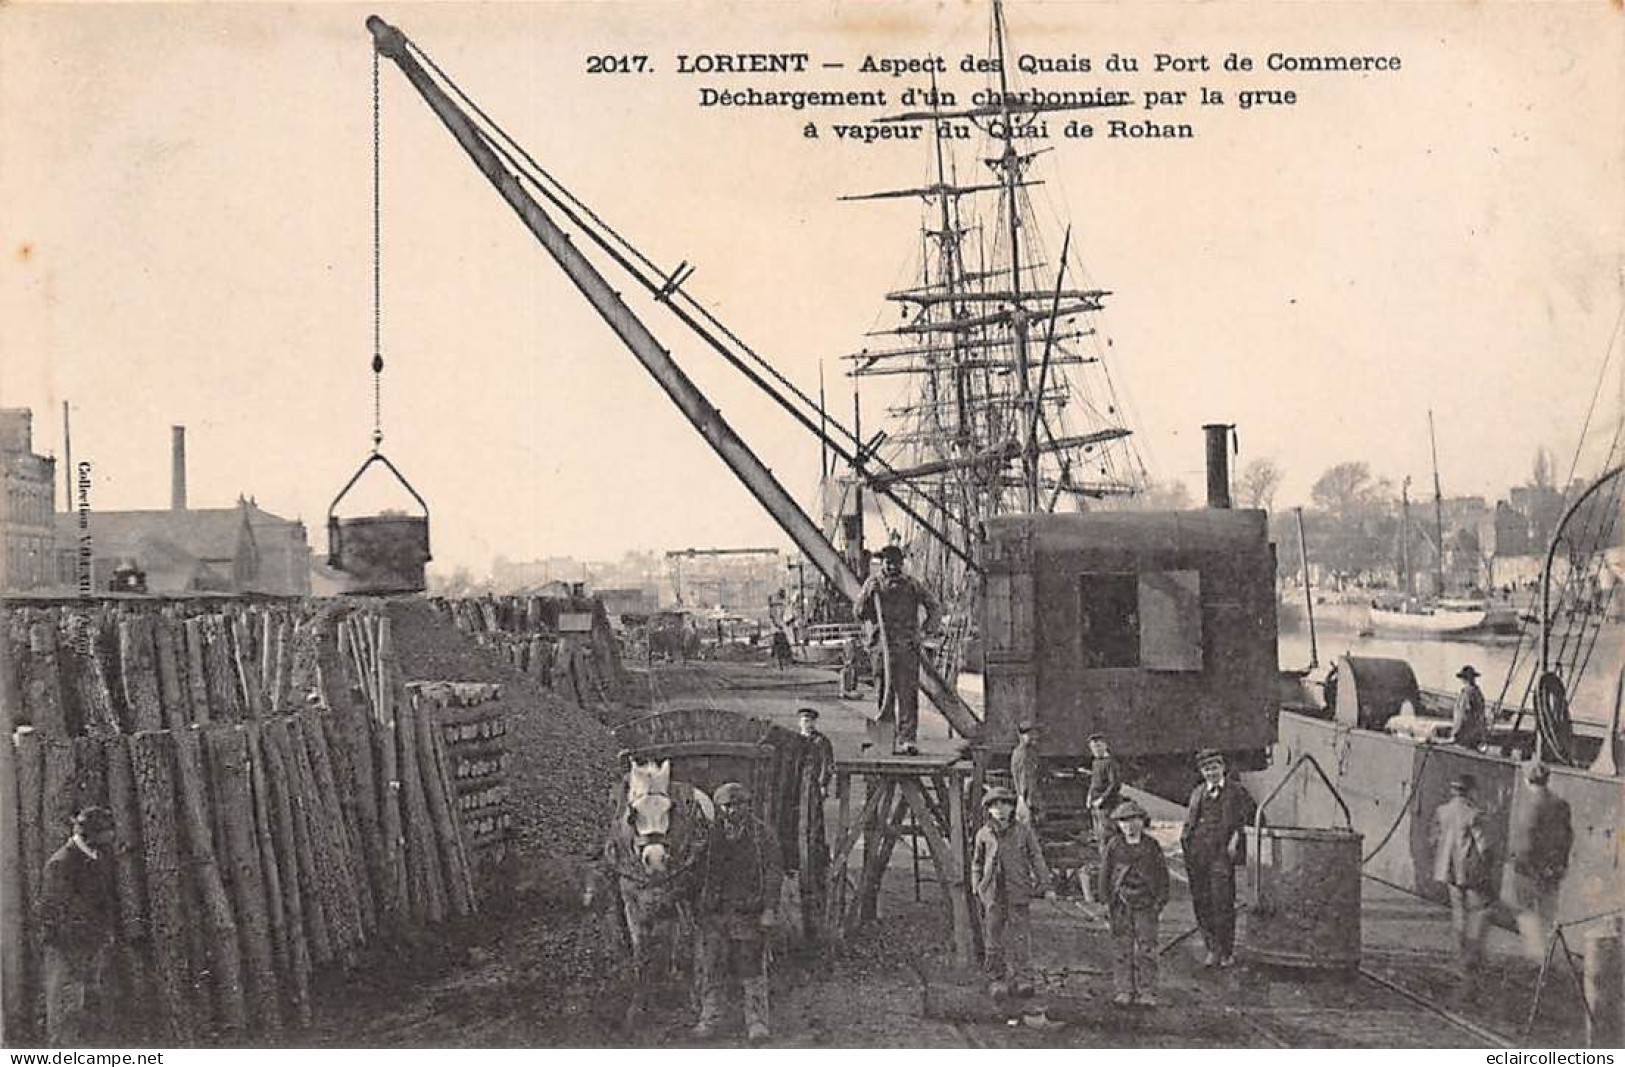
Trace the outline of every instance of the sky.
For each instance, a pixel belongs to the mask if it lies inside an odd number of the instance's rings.
[[[917,203],[838,204],[837,196],[920,183],[930,161],[922,142],[841,142],[829,127],[874,113],[698,107],[700,88],[903,89],[924,79],[858,75],[863,56],[947,56],[943,85],[969,93],[983,78],[953,71],[961,55],[986,53],[987,6],[961,3],[48,5],[0,5],[0,406],[33,407],[37,450],[61,455],[61,402],[71,402],[74,459],[93,463],[93,508],[165,507],[171,424],[187,426],[191,504],[215,507],[252,494],[264,508],[307,521],[317,548],[329,503],[371,446],[371,43],[362,21],[373,9],[402,28],[549,169],[659,265],[697,268],[685,289],[809,392],[823,364],[836,411],[851,405],[839,358],[897,316],[881,295],[906,283],[919,245]],[[1230,104],[1167,109],[1164,120],[1194,125],[1193,140],[1051,139],[1035,170],[1057,234],[1066,223],[1091,280],[1111,292],[1101,323],[1115,380],[1152,475],[1201,489],[1201,423],[1237,423],[1241,463],[1268,456],[1286,472],[1278,504],[1300,503],[1324,468],[1365,459],[1379,476],[1430,481],[1427,411],[1434,410],[1444,492],[1496,495],[1527,478],[1538,446],[1554,450],[1565,473],[1625,303],[1625,18],[1610,4],[1011,3],[1012,52],[1092,57],[1094,72],[1037,78],[1043,88],[1222,89]],[[485,568],[493,556],[612,558],[629,549],[788,543],[502,203],[388,61],[382,80],[384,449],[430,503],[437,565]],[[646,298],[630,303],[762,459],[810,507],[818,478],[818,445]],[[1401,56],[1401,70],[1355,74],[1221,71],[1226,53]],[[815,69],[799,79],[675,73],[677,54],[806,51]],[[648,54],[653,74],[588,74],[588,56]],[[1154,53],[1210,56],[1210,73],[1153,75]],[[1238,109],[1237,91],[1294,89],[1296,105]],[[403,499],[371,484],[347,505],[363,511]],[[1142,59],[1139,75],[1099,69],[1111,51]],[[896,386],[865,386],[866,408],[886,404]],[[1619,400],[1616,350],[1604,406]]]

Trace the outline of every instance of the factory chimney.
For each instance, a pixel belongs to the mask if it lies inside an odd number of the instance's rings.
[[[172,488],[171,511],[187,511],[186,465],[185,446],[185,426],[177,425],[172,427]]]
[[[1231,509],[1231,504],[1228,447],[1233,426],[1228,424],[1206,424],[1202,427],[1206,435],[1207,473],[1207,507],[1217,509]]]

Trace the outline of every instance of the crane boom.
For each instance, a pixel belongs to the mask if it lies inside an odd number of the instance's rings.
[[[505,166],[484,135],[413,57],[405,34],[374,14],[365,21],[380,54],[392,60],[484,175],[618,337],[659,384],[680,411],[798,547],[845,597],[856,603],[863,584],[795,500],[710,403],[638,317]],[[929,663],[922,662],[922,689],[955,730],[967,738],[976,738],[982,724],[974,713]]]

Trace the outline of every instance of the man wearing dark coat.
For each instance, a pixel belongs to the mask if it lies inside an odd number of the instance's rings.
[[[109,966],[117,927],[118,903],[114,877],[114,825],[111,811],[94,805],[81,810],[74,819],[71,838],[50,857],[44,866],[40,913],[44,958],[48,1045],[62,1049],[101,1044],[107,1038]]]
[[[776,835],[752,814],[750,793],[741,783],[731,782],[719,786],[713,797],[718,813],[701,866],[698,906],[701,942],[700,980],[701,1012],[692,1035],[703,1040],[713,1036],[720,1021],[726,981],[731,977],[741,980],[747,1036],[752,1044],[761,1044],[770,1038],[767,945],[768,934],[777,924],[777,910],[783,883],[781,859]]]
[[[891,543],[881,550],[882,573],[866,581],[853,609],[856,619],[875,623],[882,653],[882,668],[879,715],[883,719],[895,713],[896,732],[895,751],[905,754],[916,753],[921,643],[922,634],[935,630],[941,612],[935,596],[924,584],[903,572],[903,551]],[[920,614],[923,610],[925,618],[922,625]]]
[[[1246,827],[1252,823],[1256,806],[1241,784],[1227,780],[1224,755],[1211,749],[1198,753],[1198,764],[1204,781],[1191,794],[1181,840],[1195,914],[1207,948],[1205,966],[1229,967],[1234,961],[1235,919],[1235,868],[1245,863]]]

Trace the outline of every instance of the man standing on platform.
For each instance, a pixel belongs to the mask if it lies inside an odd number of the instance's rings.
[[[935,631],[940,613],[937,599],[924,584],[903,572],[903,550],[896,544],[887,544],[880,552],[882,572],[866,581],[853,608],[857,620],[876,623],[883,665],[879,699],[881,719],[895,713],[896,735],[893,752],[910,755],[917,754],[917,736],[921,634]],[[919,617],[922,609],[925,617],[923,627]]]
[[[776,835],[753,816],[749,791],[738,782],[720,785],[713,796],[718,814],[701,867],[698,907],[701,942],[700,979],[701,1015],[691,1033],[701,1040],[713,1036],[719,1024],[727,978],[737,977],[742,981],[744,1014],[749,1042],[759,1045],[770,1038],[766,938],[777,923],[777,909],[784,880]]]
[[[1518,909],[1517,924],[1529,956],[1537,962],[1543,961],[1556,917],[1559,890],[1568,866],[1573,837],[1570,805],[1548,789],[1549,768],[1537,759],[1523,768],[1528,794],[1525,804],[1514,806],[1509,845],[1513,871],[1511,903]]]
[[[1207,948],[1204,966],[1230,967],[1234,961],[1235,917],[1235,868],[1245,863],[1246,828],[1253,820],[1256,806],[1241,784],[1226,779],[1226,764],[1222,753],[1204,749],[1197,757],[1203,781],[1191,794],[1181,841],[1196,918]]]
[[[44,866],[40,910],[44,959],[48,1044],[53,1047],[82,1047],[100,1044],[107,1038],[109,968],[117,926],[118,907],[112,850],[115,838],[113,816],[106,808],[91,805],[75,815],[70,839],[49,858]]]

